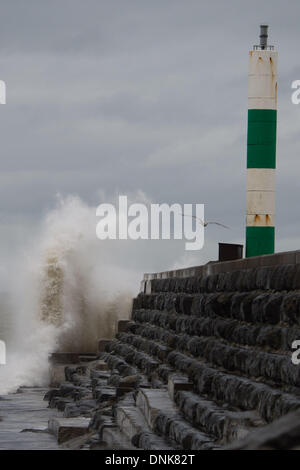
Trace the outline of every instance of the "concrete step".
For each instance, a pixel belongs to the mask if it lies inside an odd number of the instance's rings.
[[[285,384],[298,387],[300,384],[300,370],[292,364],[290,354],[273,353],[265,352],[256,348],[249,348],[233,345],[229,342],[212,337],[192,336],[186,334],[178,336],[177,346],[176,349],[181,352],[195,357],[203,359],[218,367],[224,368],[229,371],[239,371],[240,373],[249,377],[264,377],[266,381],[272,381],[277,384],[285,383]],[[128,333],[120,333],[118,336],[119,341],[130,346],[141,354],[148,354],[145,358],[145,362],[160,360],[165,361],[173,350],[155,340],[144,338],[136,334]],[[136,363],[140,358],[137,352],[133,357]]]
[[[104,359],[108,366],[110,370],[117,370],[119,374],[123,376],[134,375],[138,373],[137,369],[128,364],[124,358],[118,355],[116,351],[115,350],[116,346],[116,342],[114,341],[110,341],[109,346],[108,345],[109,352],[104,353]]]
[[[117,341],[111,343],[109,347],[110,348],[109,352],[106,357],[107,363],[111,369],[116,369],[121,373],[119,374],[126,376],[131,375],[137,375],[139,370],[149,378],[158,368],[162,363],[151,356],[143,352],[138,351],[137,349],[132,346],[128,344]]]
[[[171,293],[184,292],[192,293],[197,292],[209,292],[229,290],[236,291],[261,289],[266,290],[288,290],[299,289],[300,285],[300,266],[294,258],[298,256],[298,252],[287,252],[274,255],[255,258],[245,258],[241,260],[230,261],[207,266],[202,266],[200,269],[206,268],[210,270],[211,274],[195,273],[187,273],[186,269],[183,277],[182,271],[179,276],[178,272],[164,273],[164,278],[151,279],[147,283],[147,292],[167,292]],[[259,263],[265,263],[263,266]]]
[[[57,352],[50,354],[50,355],[49,359],[51,363],[60,364],[78,364],[80,361],[81,356],[84,360],[93,360],[97,359],[97,355],[94,353],[87,353],[65,352]]]
[[[213,435],[219,440],[225,442],[230,442],[244,438],[257,427],[265,425],[265,423],[260,417],[256,410],[249,411],[235,410],[225,406],[219,406],[213,401],[203,398],[192,392],[188,391],[178,391],[175,398],[177,406],[184,417],[191,424],[197,428],[211,435]]]
[[[107,363],[103,360],[101,359],[97,359],[97,360],[90,362],[88,365],[89,370],[93,370],[105,372],[106,371],[108,371],[108,367]]]
[[[173,402],[170,398],[167,390],[155,389],[139,389],[136,400],[136,405],[142,412],[150,429],[153,430],[155,426],[155,422],[158,415],[162,410],[166,413],[175,417],[178,415],[178,411]]]
[[[225,448],[225,450],[300,450],[300,411],[298,411],[291,413],[268,425],[259,429],[252,433],[243,440],[241,441],[235,442]]]
[[[181,375],[177,373],[170,373],[168,377],[168,391],[170,399],[175,402],[175,400],[177,392],[182,391],[192,391],[193,389],[193,384],[189,379],[187,376]]]
[[[272,381],[277,384],[285,383],[285,384],[298,387],[300,384],[300,369],[291,363],[291,354],[273,353],[266,352],[254,347],[251,348],[242,346],[233,345],[229,342],[212,337],[192,336],[186,334],[178,336],[176,348],[177,350],[192,356],[203,359],[218,367],[221,367],[230,371],[238,371],[243,375],[250,377],[264,377],[266,381]],[[133,347],[138,351],[145,352],[156,361],[157,356],[161,360],[166,360],[172,350],[155,340],[147,339],[131,333],[122,333],[118,336],[120,341]]]
[[[102,449],[117,450],[136,450],[136,448],[123,433],[119,430],[117,426],[110,427],[104,427],[101,434],[102,441],[104,445]]]
[[[48,422],[48,429],[56,438],[59,445],[69,440],[83,435],[88,433],[88,429],[90,421],[90,418],[85,418],[81,417],[75,418],[67,418],[53,417]]]
[[[120,429],[127,437],[131,443],[134,436],[139,436],[143,433],[147,433],[148,438],[147,441],[147,448],[143,447],[144,450],[169,450],[173,449],[170,445],[166,443],[163,439],[155,435],[150,429],[143,414],[141,412],[136,406],[118,406],[116,410],[116,421]],[[139,440],[140,443],[140,437]],[[144,442],[145,445],[145,439]]]
[[[232,318],[250,323],[278,324],[284,322],[299,328],[299,323],[295,312],[299,312],[299,306],[300,295],[298,291],[290,293],[274,292],[266,292],[258,290],[247,292],[234,292],[230,291],[220,292],[215,292],[208,294],[173,294],[170,301],[169,294],[154,294],[140,298],[141,306],[133,311],[133,320],[137,320],[135,312],[168,312],[172,314],[201,317],[209,317],[218,316],[221,318]],[[294,309],[290,309],[290,301],[293,300]]]
[[[145,388],[151,387],[151,379],[153,375],[162,378],[165,383],[167,382],[167,377],[170,372],[174,372],[174,369],[165,364],[161,364],[155,368],[152,365],[152,361],[150,362],[150,366],[153,371],[148,378],[144,373],[144,365],[146,360],[147,362],[147,358],[144,354],[143,356],[139,355],[137,356],[139,360],[144,359],[143,363],[139,362],[139,367],[134,367],[126,362],[118,353],[119,350],[120,354],[126,349],[127,353],[132,352],[132,347],[130,350],[130,346],[118,342],[111,346],[112,348],[112,353],[105,353],[105,359],[108,363],[109,367],[112,371],[114,370],[120,373],[120,377],[116,378],[116,374],[112,372],[112,377],[108,379],[108,383],[115,385],[117,388],[122,379],[123,375],[126,381],[128,376],[138,376],[142,378],[139,384],[140,387]]]
[[[258,410],[262,419],[268,422],[300,407],[300,399],[292,393],[286,393],[273,382],[263,383],[260,376],[257,376],[257,381],[252,377],[234,374],[235,370],[230,365],[230,370],[226,371],[218,364],[212,365],[209,359],[213,359],[217,354],[222,365],[223,360],[233,364],[238,361],[237,370],[248,368],[248,364],[251,369],[260,369],[262,362],[251,350],[243,351],[243,355],[231,354],[219,354],[218,346],[222,349],[223,345],[219,342],[212,342],[211,356],[207,347],[206,351],[208,362],[200,358],[194,358],[189,355],[175,350],[170,353],[165,361],[173,370],[189,376],[200,396],[209,396],[212,400],[226,403],[232,406],[245,411],[252,410]],[[152,369],[153,360],[149,355],[139,351],[129,344],[116,341],[110,344],[112,355],[117,354],[131,360],[132,364],[145,369],[149,368],[151,372],[150,377],[157,373],[166,382],[171,371],[170,369],[162,370],[164,374],[159,373],[161,368],[165,369],[165,363],[161,363],[158,367]],[[289,369],[275,367],[272,361],[272,366],[265,375],[277,377],[277,373],[285,374]],[[298,369],[291,366],[291,375],[285,375],[286,380],[298,376]],[[276,363],[281,360],[282,356],[274,357],[270,354],[265,354],[266,358],[264,362],[267,369],[268,363],[267,359],[273,357]],[[126,368],[126,362],[123,358],[122,367]],[[253,358],[252,365],[246,353]],[[128,334],[122,334],[124,339],[128,338]],[[233,346],[231,351],[236,351]],[[237,348],[240,352],[243,348]]]
[[[50,387],[57,387],[61,384],[65,382],[65,370],[66,364],[60,364],[50,363]]]
[[[128,332],[145,337],[149,339],[161,341],[171,347],[175,347],[180,339],[184,327],[184,333],[191,336],[212,336],[245,346],[252,346],[259,350],[280,351],[291,351],[291,346],[294,340],[300,338],[300,328],[273,325],[253,324],[244,321],[242,322],[235,318],[223,318],[219,316],[206,314],[201,315],[182,315],[165,311],[159,312],[158,316],[152,311],[138,310],[134,313],[137,323],[131,322]],[[159,322],[169,325],[169,330],[158,325]]]
[[[201,396],[209,396],[212,400],[225,403],[243,410],[257,410],[264,421],[269,422],[280,417],[287,413],[300,408],[300,397],[289,393],[285,393],[281,388],[276,388],[260,381],[256,381],[250,378],[229,373],[211,366],[203,361],[197,360],[174,350],[168,357],[169,364],[182,373],[188,373],[195,385],[195,390]]]
[[[218,448],[217,444],[214,442],[214,438],[204,433],[197,430],[181,417],[175,405],[170,398],[167,390],[153,389],[140,389],[136,398],[136,405],[142,412],[146,419],[147,423],[151,430],[169,441],[175,445],[179,445],[181,449],[196,450]]]
[[[137,449],[134,446],[125,434],[121,432],[114,418],[107,416],[105,416],[101,413],[96,413],[94,417],[93,428],[98,430],[99,437],[99,441],[102,449],[119,449],[126,450]]]
[[[96,361],[97,359],[97,355],[95,354],[85,354],[81,355],[80,353],[79,358],[79,362],[83,362],[86,363],[84,362]]]

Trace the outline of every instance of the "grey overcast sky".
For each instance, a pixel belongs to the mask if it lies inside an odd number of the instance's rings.
[[[25,241],[32,237],[35,229],[48,211],[55,206],[57,192],[64,196],[75,194],[91,206],[98,206],[103,190],[106,194],[143,192],[154,202],[205,203],[206,218],[225,222],[232,227],[230,231],[210,228],[208,241],[199,259],[200,263],[217,256],[217,241],[244,243],[245,202],[248,49],[258,42],[259,24],[265,22],[270,25],[270,41],[279,51],[279,72],[276,219],[277,233],[277,251],[299,248],[300,107],[291,103],[291,81],[300,79],[299,30],[300,4],[299,0],[184,0],[0,0],[0,78],[7,84],[7,105],[0,105],[0,220],[1,240],[0,255],[3,261]],[[143,260],[143,251],[138,254],[140,267],[162,269],[169,267],[173,254],[164,248],[162,256],[153,264]]]

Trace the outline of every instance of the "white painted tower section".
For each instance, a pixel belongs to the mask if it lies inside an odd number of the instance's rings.
[[[254,256],[274,252],[275,214],[275,190],[276,144],[277,98],[277,67],[278,55],[272,46],[267,46],[267,26],[262,26],[265,30],[266,36],[260,36],[266,38],[265,43],[255,47],[249,53],[248,102],[248,131],[247,154],[247,198],[246,221],[246,256]],[[273,252],[272,248],[272,232],[273,234]],[[265,226],[268,230],[262,230]]]

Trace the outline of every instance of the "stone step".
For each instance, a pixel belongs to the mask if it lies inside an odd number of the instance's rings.
[[[91,370],[100,371],[105,373],[105,371],[108,371],[108,367],[107,363],[103,360],[102,359],[98,359],[88,364],[88,368],[91,372]]]
[[[233,442],[231,441],[242,439],[259,426],[263,426],[265,423],[256,411],[244,411],[231,409],[225,406],[221,407],[211,400],[201,398],[194,393],[187,391],[177,391],[175,399],[176,403],[180,411],[186,420],[199,429],[211,435],[224,442]]]
[[[190,381],[188,377],[183,375],[179,375],[178,373],[171,373],[168,377],[168,391],[170,399],[175,402],[176,396],[179,391],[192,391],[194,387],[192,382]]]
[[[68,352],[63,353],[57,352],[55,353],[51,353],[49,357],[49,362],[53,364],[77,364],[79,361],[79,355],[78,353]]]
[[[91,421],[91,427],[97,430],[99,435],[99,442],[103,449],[118,449],[127,450],[136,449],[136,448],[124,433],[122,433],[117,424],[115,418],[110,416],[106,416],[101,412],[97,411]]]
[[[65,382],[65,368],[66,364],[62,364],[50,363],[50,387],[58,387],[61,383]]]
[[[181,417],[176,407],[170,398],[167,390],[151,389],[140,389],[136,398],[136,405],[142,412],[145,417],[149,427],[152,431],[177,444],[183,449],[195,450],[204,449],[209,449],[217,447],[212,437],[204,433],[197,430]]]
[[[132,346],[118,341],[110,342],[109,348],[109,352],[114,355],[116,355],[120,358],[119,361],[121,365],[121,369],[117,360],[114,360],[111,356],[106,359],[108,363],[110,368],[115,367],[121,372],[126,371],[125,375],[134,375],[138,374],[137,369],[141,370],[148,377],[163,363],[159,360],[154,358],[147,353],[141,352]],[[128,368],[128,364],[132,365],[133,369]]]
[[[169,445],[162,439],[155,435],[150,429],[143,414],[141,412],[136,406],[117,406],[116,413],[116,421],[121,432],[126,435],[128,439],[132,442],[136,435],[140,437],[134,441],[141,444],[141,434],[146,433],[148,438],[147,441],[147,448],[143,447],[144,450],[172,450],[173,448]],[[145,447],[146,441],[144,438],[143,444]]]
[[[101,433],[101,437],[102,441],[105,445],[102,449],[111,450],[137,450],[136,448],[128,439],[118,428],[117,425],[109,427],[110,426],[104,427]]]
[[[116,388],[114,387],[110,387],[106,386],[106,387],[101,386],[93,389],[93,397],[98,403],[107,402],[115,402],[117,398],[116,395]]]
[[[178,415],[178,411],[173,402],[170,398],[167,390],[153,389],[139,389],[136,399],[136,405],[142,412],[151,430],[153,430],[155,426],[156,419],[161,410],[175,417]]]
[[[87,381],[88,379],[87,375],[86,374],[87,370],[87,366],[78,365],[76,366],[66,366],[65,369],[65,377],[67,381],[72,382],[76,381],[77,379],[79,380],[83,380]]]
[[[175,370],[166,364],[160,364],[151,374],[149,378],[144,375],[142,369],[134,368],[125,362],[124,359],[119,356],[115,352],[112,354],[106,352],[106,359],[113,370],[115,365],[121,363],[123,369],[133,371],[136,373],[132,376],[129,374],[124,376],[124,382],[126,383],[128,377],[133,377],[137,376],[142,377],[138,387],[147,388],[157,388],[153,383],[157,384],[160,382],[160,386],[164,387],[163,382],[167,383],[168,379],[168,375]],[[119,388],[119,384],[123,381],[122,375],[120,378],[119,374],[112,370],[112,375],[108,380],[108,384]],[[160,379],[163,381],[162,383]]]
[[[48,422],[48,429],[56,438],[59,445],[71,439],[75,438],[84,434],[88,433],[88,429],[90,421],[90,418],[79,417],[77,418],[63,418],[53,417]]]
[[[80,416],[92,416],[94,409],[96,409],[97,405],[96,401],[92,399],[82,399],[84,400],[79,400],[74,402],[66,404],[66,405],[64,409],[64,417],[68,418]]]
[[[93,360],[97,359],[97,355],[93,352],[89,353],[64,352],[56,352],[50,354],[49,360],[51,363],[60,364],[77,364],[81,362],[81,358],[83,358],[83,360]]]
[[[137,369],[128,364],[124,358],[117,353],[116,348],[116,341],[113,342],[111,341],[108,348],[109,350],[110,351],[105,353],[104,359],[107,363],[108,366],[111,371],[117,370],[118,373],[123,376],[134,375],[138,373]]]
[[[274,422],[255,431],[241,441],[235,442],[223,449],[228,450],[300,450],[300,411],[298,410],[285,416]]]
[[[84,355],[79,355],[79,362],[89,362],[97,360],[97,355],[95,354],[82,354]]]
[[[267,421],[277,418],[290,411],[300,407],[300,399],[292,394],[283,392],[281,389],[253,379],[237,375],[233,375],[230,371],[225,373],[221,367],[215,367],[203,361],[177,351],[172,351],[167,358],[167,363],[175,370],[184,374],[188,374],[195,386],[195,390],[201,396],[206,395],[210,396],[213,400],[224,401],[243,410],[249,410],[258,409],[262,418]],[[149,362],[149,355],[135,351],[133,347],[122,343],[117,342],[112,345],[112,349],[119,354],[130,354],[131,360],[136,365],[145,369],[145,363]],[[159,369],[165,365],[162,364],[154,370],[158,373]],[[141,356],[145,362],[140,361]],[[170,372],[167,368],[166,375]],[[240,394],[240,390],[246,391]]]
[[[181,335],[178,339],[176,349],[195,357],[203,359],[214,365],[225,369],[230,372],[234,371],[238,371],[243,375],[254,378],[264,377],[267,381],[271,381],[277,384],[285,384],[298,387],[300,384],[300,368],[292,364],[290,355],[278,354],[270,353],[231,344],[212,337],[202,337],[185,335]],[[123,333],[118,336],[119,341],[128,344],[133,347],[138,351],[147,351],[148,356],[153,356],[156,360],[157,354],[161,360],[167,360],[168,355],[172,350],[155,341],[144,338],[136,334],[128,333]],[[160,356],[163,349],[164,357]]]
[[[140,335],[149,339],[156,339],[160,341],[164,341],[170,347],[176,345],[182,333],[189,335],[206,336],[214,336],[240,345],[253,346],[258,349],[274,351],[286,351],[290,352],[293,341],[300,338],[300,328],[292,327],[257,324],[252,324],[232,318],[224,318],[214,315],[213,317],[207,316],[199,317],[195,315],[189,316],[171,313],[164,311],[160,312],[156,311],[137,310],[133,314],[136,322],[131,322],[127,332]],[[162,324],[166,326],[159,326]]]
[[[194,383],[196,392],[201,396],[207,396],[214,401],[226,403],[243,410],[257,410],[262,418],[268,422],[280,417],[287,413],[300,408],[300,397],[285,392],[281,389],[272,387],[260,381],[256,381],[242,376],[231,374],[215,368],[205,362],[194,359],[177,351],[173,351],[168,357],[168,361],[172,367],[184,374],[188,375]]]
[[[98,351],[100,355],[104,352],[105,352],[106,347],[111,341],[111,339],[109,339],[101,338],[100,340],[99,338],[98,345]]]
[[[151,292],[205,292],[224,291],[228,290],[235,291],[262,289],[267,290],[292,290],[300,288],[300,264],[279,264],[274,266],[269,266],[257,267],[250,269],[237,269],[230,272],[224,272],[217,274],[194,276],[195,277],[155,279],[151,280]]]
[[[160,362],[164,362],[164,361],[168,355],[173,349],[168,346],[158,342],[154,342],[148,339],[136,334],[128,333],[119,333],[116,338],[121,342],[126,343],[131,345],[140,351],[142,351],[150,357],[155,356]]]
[[[300,313],[300,291],[284,292],[266,292],[261,291],[241,292],[216,292],[208,294],[174,294],[171,296],[167,294],[159,294],[145,295],[139,299],[140,307],[135,307],[133,311],[132,319],[135,320],[135,312],[140,310],[153,311],[163,311],[180,314],[188,315],[194,315],[198,317],[217,316],[225,318],[234,318],[238,320],[253,323],[260,323],[276,325],[282,322],[292,326],[299,327],[300,323],[299,313]]]

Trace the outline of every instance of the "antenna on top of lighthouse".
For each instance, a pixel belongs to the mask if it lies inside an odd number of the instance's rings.
[[[260,44],[258,45],[254,45],[253,48],[255,50],[274,50],[274,46],[270,45],[268,45],[268,27],[270,27],[266,24],[261,24],[260,27],[260,37],[259,35],[260,40]]]

